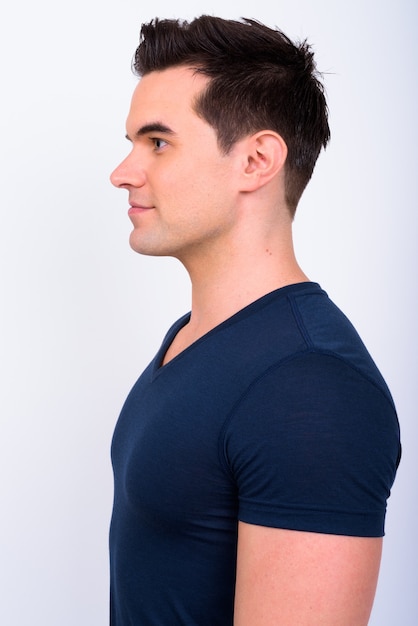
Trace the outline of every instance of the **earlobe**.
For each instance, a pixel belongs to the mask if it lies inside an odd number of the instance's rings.
[[[283,170],[287,155],[287,145],[281,136],[273,131],[260,131],[246,139],[245,144],[246,149],[245,164],[243,175],[243,183],[246,188],[242,191],[253,191],[269,182]]]

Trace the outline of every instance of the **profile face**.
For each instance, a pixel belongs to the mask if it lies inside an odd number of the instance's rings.
[[[187,67],[176,67],[145,75],[138,84],[134,92],[127,121],[127,136],[132,144],[131,152],[110,176],[113,185],[129,190],[129,214],[133,227],[130,237],[130,246],[141,254],[174,256],[185,262],[198,252],[213,250],[225,240],[235,223],[238,190],[235,182],[239,159],[233,148],[228,155],[222,154],[218,146],[215,130],[194,112],[193,103],[198,93],[205,88],[208,79]]]

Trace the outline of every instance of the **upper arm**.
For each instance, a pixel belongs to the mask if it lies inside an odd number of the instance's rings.
[[[234,626],[366,626],[374,599],[381,554],[382,538],[343,536],[272,528],[239,522]]]

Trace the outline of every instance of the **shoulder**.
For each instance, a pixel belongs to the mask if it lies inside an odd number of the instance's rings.
[[[399,427],[393,404],[383,389],[339,357],[315,352],[308,352],[271,367],[248,390],[234,410],[225,426],[223,441],[223,460],[237,482],[241,506],[241,520],[249,523],[301,530],[363,536],[378,536],[382,534],[387,500],[393,483],[399,458]]]

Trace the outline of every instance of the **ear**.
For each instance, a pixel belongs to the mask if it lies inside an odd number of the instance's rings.
[[[267,130],[262,130],[248,137],[244,140],[242,145],[244,158],[242,172],[241,191],[254,191],[268,183],[283,170],[287,155],[287,145],[281,136],[273,131]]]

